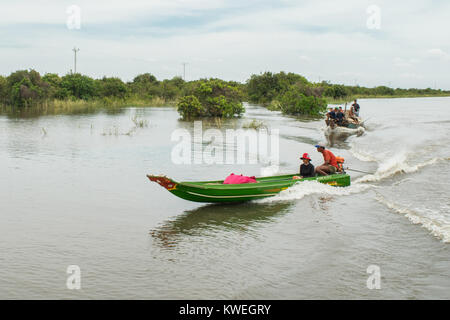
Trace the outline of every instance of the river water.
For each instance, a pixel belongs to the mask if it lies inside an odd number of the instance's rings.
[[[346,166],[373,174],[350,172],[353,184],[347,188],[336,188],[314,182],[299,184],[272,198],[236,205],[212,205],[189,202],[176,197],[146,178],[145,174],[165,174],[178,180],[205,180],[222,179],[232,172],[253,175],[275,173],[276,169],[267,162],[254,164],[175,164],[171,152],[177,143],[170,138],[176,129],[194,130],[193,122],[181,122],[174,108],[129,108],[117,113],[102,113],[78,115],[0,116],[0,299],[358,299],[450,299],[450,183],[447,176],[450,171],[450,98],[360,100],[361,116],[366,120],[367,131],[360,137],[352,136],[343,141],[334,141],[330,150],[346,159]],[[216,128],[221,132],[230,128],[239,128],[250,120],[262,121],[268,128],[279,130],[279,173],[288,173],[298,171],[299,155],[307,151],[317,166],[322,159],[312,145],[324,141],[323,121],[287,117],[258,106],[247,105],[247,111],[242,119],[203,122],[203,128]],[[66,285],[69,265],[79,266],[81,273],[81,290],[71,290]],[[366,284],[373,275],[371,267],[380,271],[379,290]],[[142,120],[142,126],[135,126],[133,119]],[[225,148],[236,147],[225,143]]]

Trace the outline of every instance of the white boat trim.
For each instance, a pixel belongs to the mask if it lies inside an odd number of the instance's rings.
[[[264,197],[273,196],[277,194],[277,193],[264,194],[252,195],[244,195],[226,196],[215,196],[200,194],[194,192],[188,191],[186,191],[187,193],[198,196],[209,198],[235,198],[254,197]]]

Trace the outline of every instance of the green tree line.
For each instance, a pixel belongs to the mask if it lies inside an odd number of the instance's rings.
[[[168,80],[159,81],[151,74],[147,73],[136,76],[133,81],[125,83],[120,78],[114,77],[104,77],[100,79],[94,79],[88,76],[77,73],[75,74],[68,74],[61,77],[57,74],[52,73],[48,73],[42,76],[35,70],[19,70],[6,77],[0,76],[0,104],[20,108],[37,106],[46,101],[54,99],[61,100],[81,100],[90,101],[104,99],[107,103],[109,99],[126,100],[132,98],[137,98],[149,100],[159,97],[167,101],[171,101],[182,95],[185,81],[178,77]]]
[[[329,101],[348,101],[354,98],[432,96],[450,95],[450,91],[428,89],[405,89],[382,86],[372,88],[334,84],[324,81],[317,83],[310,82],[304,77],[298,74],[281,72],[277,73],[266,72],[258,75],[253,75],[244,83],[214,79],[202,79],[188,82],[177,76],[171,79],[159,80],[150,73],[138,74],[132,81],[126,82],[116,77],[105,77],[96,79],[78,73],[61,76],[54,73],[48,73],[42,76],[36,70],[19,70],[5,77],[0,75],[0,105],[15,108],[29,108],[51,104],[78,102],[106,107],[110,105],[153,105],[157,99],[160,105],[175,104],[182,118],[187,119],[198,117],[228,117],[239,116],[244,112],[243,101],[261,104],[272,110],[279,110],[286,114],[301,115],[319,115],[326,110]]]
[[[356,98],[399,97],[442,96],[446,96],[450,95],[450,91],[436,90],[430,88],[424,89],[418,89],[414,88],[408,89],[396,88],[396,89],[385,86],[379,86],[372,88],[357,86],[350,86],[339,84],[334,84],[324,81],[317,83],[310,82],[305,78],[297,74],[280,72],[275,74],[268,72],[258,75],[252,75],[246,83],[247,97],[249,102],[257,103],[266,105],[273,110],[280,110],[284,113],[291,114],[318,115],[325,111],[328,102],[339,102],[350,101]]]

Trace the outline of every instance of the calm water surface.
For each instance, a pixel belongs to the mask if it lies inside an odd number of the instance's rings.
[[[226,165],[176,165],[171,160],[171,152],[176,143],[170,139],[174,129],[193,130],[193,123],[179,121],[177,112],[171,108],[126,109],[117,114],[57,115],[34,117],[0,116],[0,298],[5,299],[108,299],[357,299],[393,298],[404,299],[450,299],[450,183],[447,176],[450,171],[450,98],[445,98],[360,100],[361,114],[367,121],[368,131],[362,136],[332,142],[331,151],[344,157],[349,167],[373,173],[367,174],[352,172],[352,187],[340,189],[312,182],[298,185],[273,198],[237,205],[211,205],[188,202],[175,197],[156,184],[149,182],[144,175],[162,173],[179,180],[197,180],[222,179],[232,172],[254,175],[270,171],[264,164]],[[294,119],[256,106],[249,106],[243,119],[203,123],[203,128],[240,128],[242,124],[255,119],[280,132],[280,173],[289,173],[298,170],[300,153],[309,152],[315,165],[323,160],[312,145],[324,140],[322,121]],[[379,265],[381,273],[381,290],[369,290],[366,285],[368,265]],[[67,290],[68,265],[78,265],[81,269],[81,290]],[[133,129],[135,116],[149,122],[147,127]]]

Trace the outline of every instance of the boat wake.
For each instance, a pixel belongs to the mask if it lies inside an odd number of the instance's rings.
[[[344,127],[337,127],[333,129],[330,127],[325,127],[324,129],[323,127],[324,134],[327,136],[333,136],[336,138],[342,138],[347,137],[351,135],[355,135],[359,136],[364,135],[365,131],[364,127],[360,127],[353,129],[348,128]]]
[[[364,150],[358,149],[356,145],[352,143],[351,148],[350,150],[349,150],[352,155],[359,160],[366,162],[378,162],[379,159],[369,152],[365,152]]]
[[[262,167],[260,170],[260,176],[262,177],[273,176],[279,173],[279,165],[277,164],[272,164],[266,167]]]
[[[407,158],[407,154],[403,153],[393,157],[381,162],[377,170],[374,174],[369,174],[359,178],[355,180],[356,183],[367,182],[377,182],[389,178],[398,174],[411,173],[416,172],[422,168],[431,165],[441,162],[448,161],[450,160],[450,158],[440,158],[438,157],[430,159],[424,162],[413,165],[408,163]]]
[[[372,187],[372,185],[368,184],[354,184],[350,186],[346,187],[336,187],[325,184],[315,181],[302,181],[272,197],[258,200],[255,200],[255,202],[260,203],[269,203],[283,201],[299,200],[309,195],[316,194],[327,195],[340,196],[344,196],[362,192]]]
[[[423,227],[430,231],[433,235],[441,240],[446,243],[450,243],[450,221],[446,221],[443,219],[443,215],[430,209],[412,209],[404,207],[396,203],[390,201],[385,198],[379,194],[375,198],[377,201],[384,205],[389,209],[408,218],[413,224],[419,224]]]

